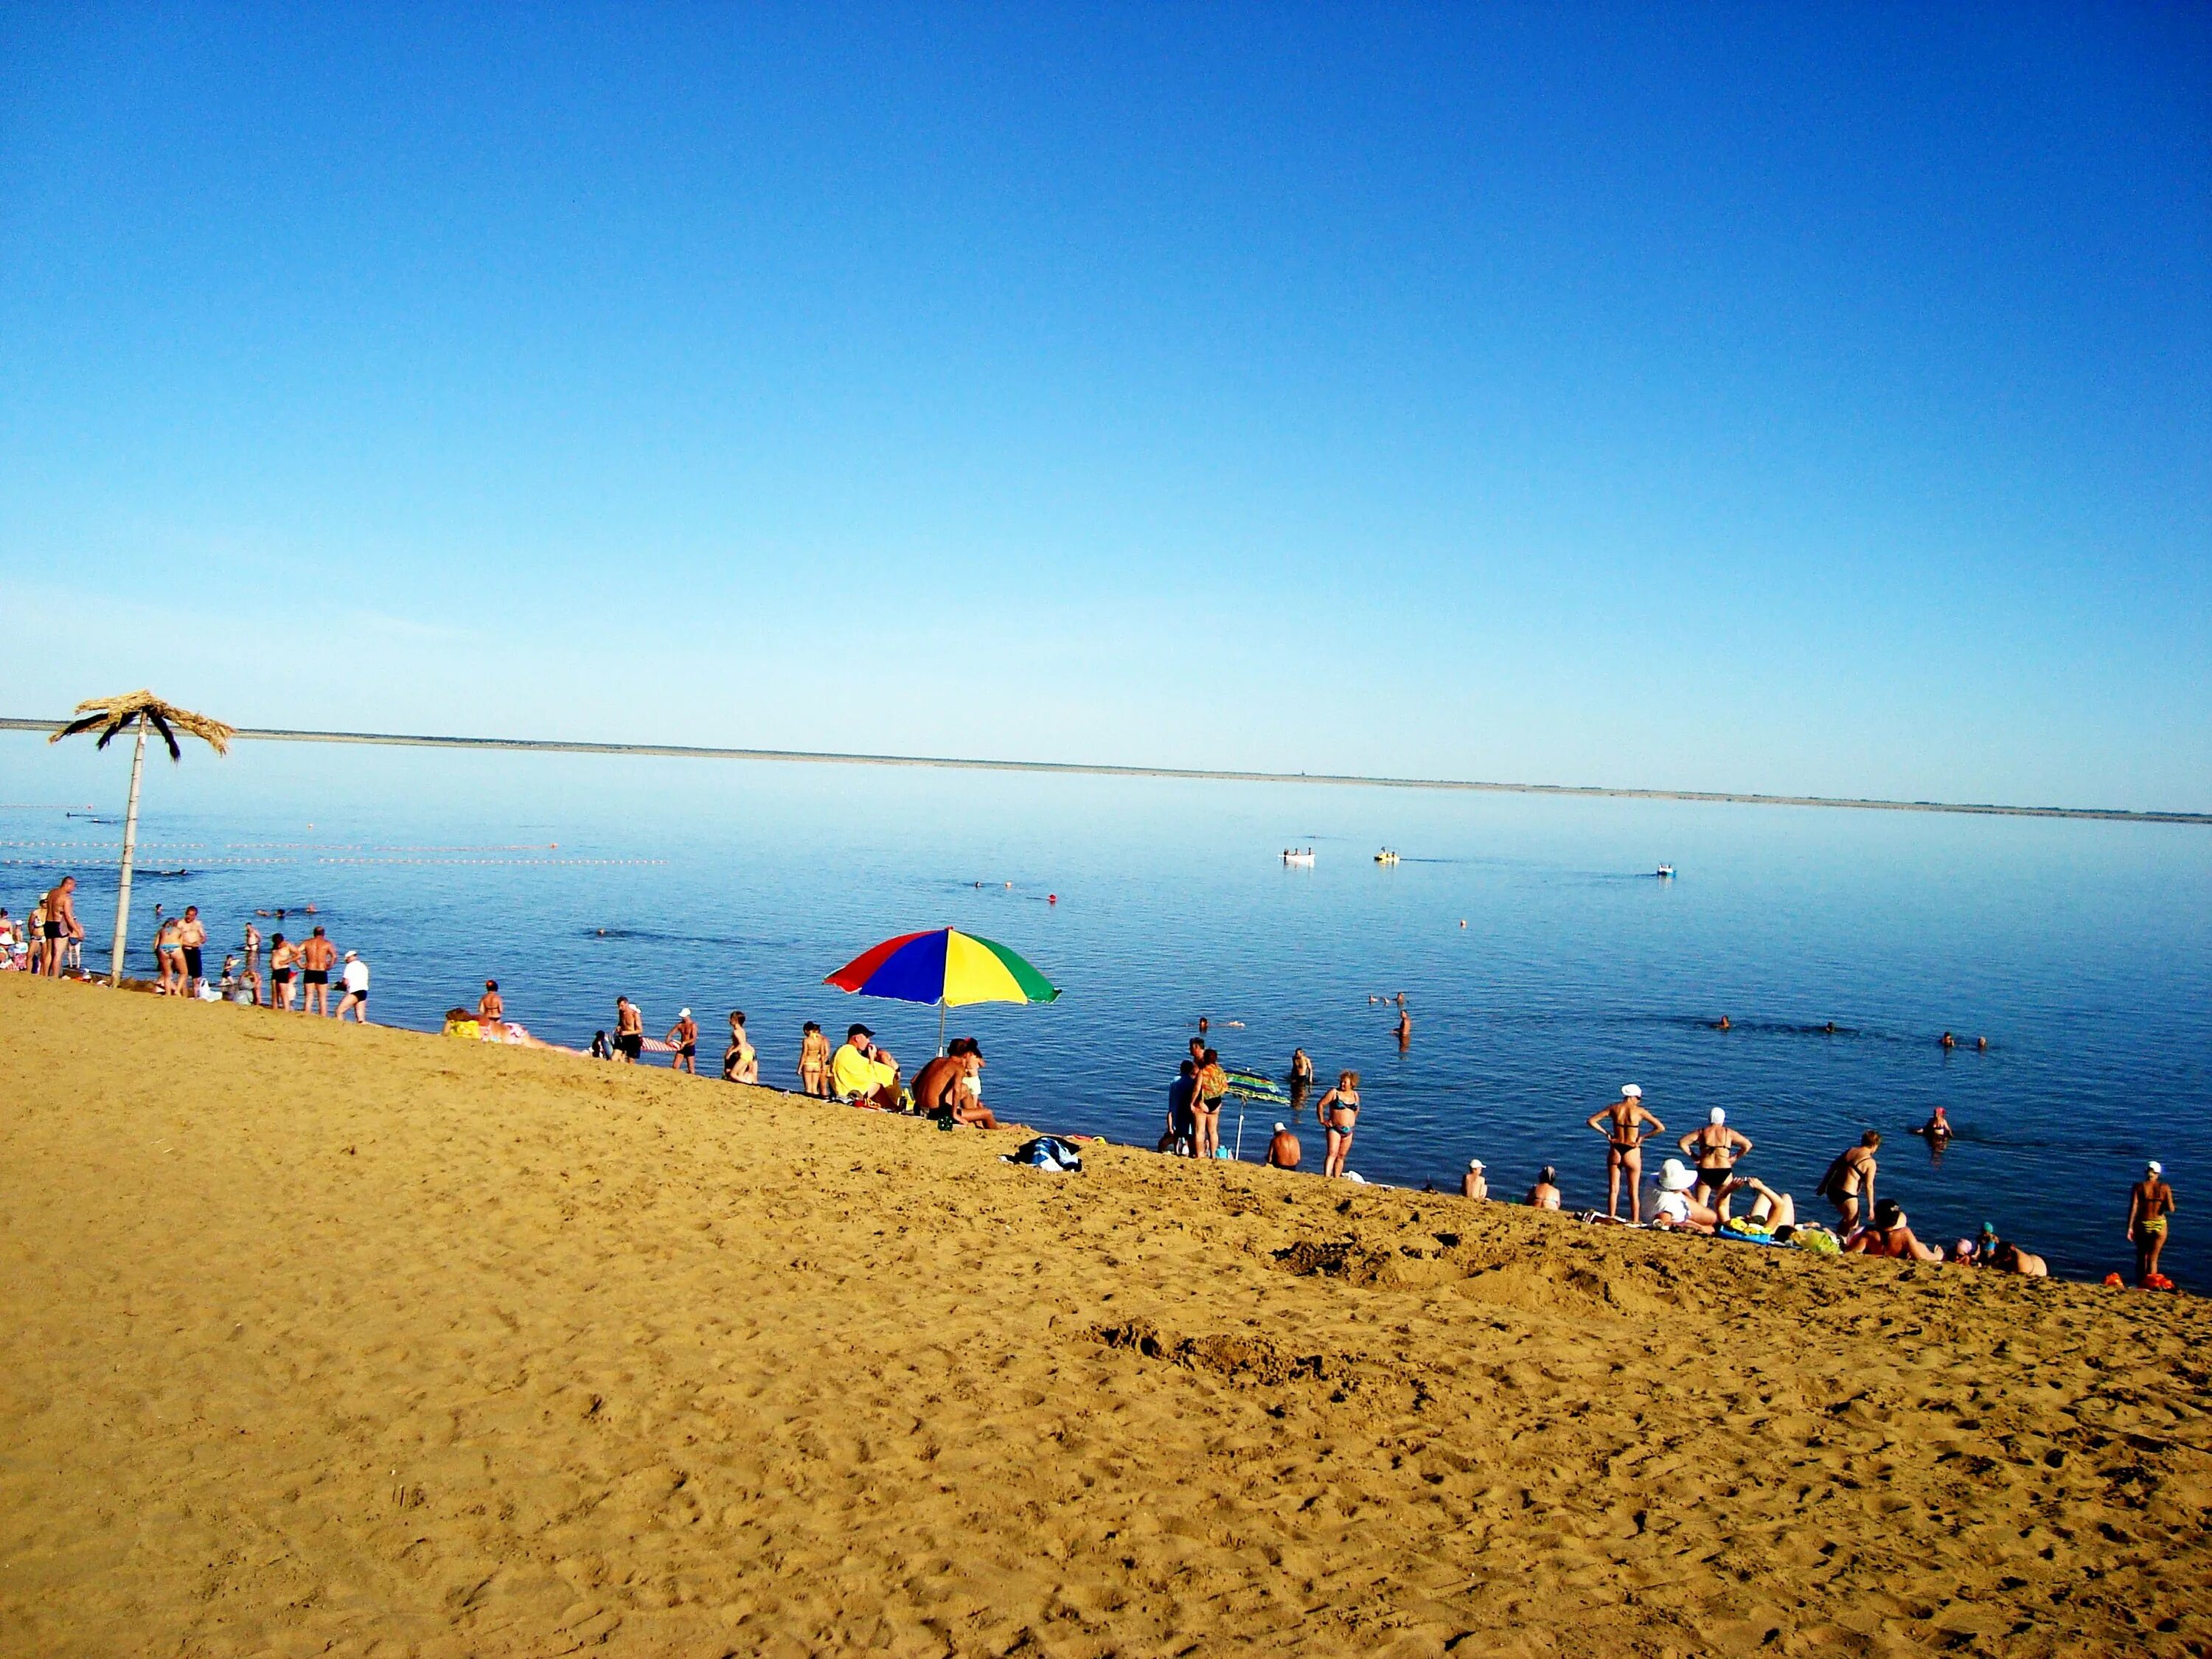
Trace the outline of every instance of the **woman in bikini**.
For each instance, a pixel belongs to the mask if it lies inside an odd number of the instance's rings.
[[[829,1079],[830,1049],[826,1036],[817,1022],[809,1021],[805,1024],[798,1066],[803,1092],[817,1098],[828,1098],[830,1094]]]
[[[185,961],[180,939],[183,924],[179,919],[172,916],[161,921],[155,933],[154,945],[159,972],[156,994],[178,995],[186,988]]]
[[[1869,1130],[1863,1135],[1860,1144],[1848,1149],[1832,1163],[1818,1189],[1837,1206],[1843,1231],[1848,1233],[1857,1228],[1862,1205],[1870,1215],[1875,1205],[1875,1182],[1877,1169],[1875,1152],[1882,1139],[1878,1131]]]
[[[1352,1070],[1340,1073],[1338,1085],[1322,1096],[1316,1107],[1317,1115],[1327,1133],[1327,1149],[1322,1173],[1325,1177],[1340,1177],[1352,1145],[1359,1109],[1359,1074]]]
[[[726,1080],[743,1084],[758,1084],[757,1051],[750,1043],[745,1030],[745,1016],[742,1011],[732,1011],[729,1017],[730,1039],[724,1062],[723,1074]]]
[[[1696,1158],[1698,1187],[1711,1195],[1703,1200],[1716,1209],[1724,1223],[1729,1218],[1728,1196],[1735,1164],[1753,1150],[1753,1141],[1726,1124],[1725,1109],[1717,1107],[1710,1111],[1708,1126],[1681,1137],[1678,1144],[1683,1152]]]
[[[1620,1098],[1588,1118],[1587,1126],[1605,1134],[1607,1139],[1608,1217],[1617,1217],[1620,1190],[1625,1180],[1628,1190],[1632,1223],[1640,1224],[1641,1145],[1652,1135],[1664,1133],[1665,1126],[1643,1105],[1641,1087],[1632,1084],[1623,1086]]]

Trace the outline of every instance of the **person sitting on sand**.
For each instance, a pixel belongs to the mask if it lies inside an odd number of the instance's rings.
[[[1943,1252],[1920,1243],[1910,1228],[1907,1216],[1893,1200],[1883,1200],[1875,1206],[1871,1225],[1851,1233],[1844,1242],[1844,1251],[1929,1263],[1942,1263]]]
[[[1470,1158],[1467,1172],[1462,1176],[1462,1197],[1476,1200],[1486,1200],[1490,1195],[1485,1172],[1485,1165],[1480,1158]]]
[[[1326,1132],[1326,1149],[1323,1175],[1328,1179],[1342,1176],[1352,1142],[1360,1106],[1358,1073],[1347,1070],[1340,1073],[1339,1083],[1317,1102],[1317,1115]]]
[[[1607,1163],[1608,1216],[1617,1218],[1620,1192],[1625,1181],[1628,1191],[1632,1223],[1640,1224],[1641,1144],[1653,1134],[1664,1133],[1665,1125],[1642,1104],[1642,1089],[1632,1083],[1621,1087],[1620,1098],[1589,1116],[1587,1127],[1605,1134],[1608,1141]]]
[[[809,1020],[804,1024],[798,1064],[798,1072],[803,1092],[812,1097],[827,1098],[830,1092],[830,1047],[818,1023]]]
[[[1680,1159],[1669,1158],[1664,1161],[1660,1170],[1654,1227],[1711,1234],[1722,1221],[1719,1212],[1699,1200],[1695,1194],[1700,1184],[1697,1172]]]
[[[898,1066],[890,1054],[874,1047],[872,1030],[857,1023],[849,1028],[847,1040],[833,1054],[830,1069],[835,1097],[857,1104],[891,1111],[899,1109]]]
[[[1933,1107],[1929,1120],[1916,1132],[1928,1139],[1931,1146],[1940,1147],[1954,1136],[1955,1131],[1946,1117],[1946,1108],[1939,1104]]]
[[[2170,1216],[2177,1207],[2172,1188],[2164,1180],[2161,1164],[2154,1159],[2147,1164],[2144,1177],[2132,1187],[2126,1234],[2136,1250],[2136,1283],[2140,1287],[2151,1288],[2160,1276],[2160,1258],[2168,1235]]]
[[[1974,1240],[1960,1237],[1950,1247],[1948,1260],[1953,1265],[1974,1266],[1980,1265],[1978,1247]]]
[[[1727,1126],[1725,1109],[1716,1107],[1710,1109],[1708,1125],[1681,1136],[1678,1144],[1683,1153],[1696,1157],[1699,1202],[1712,1204],[1724,1221],[1728,1217],[1727,1189],[1735,1164],[1753,1150],[1753,1142],[1738,1131]]]
[[[589,1051],[592,1059],[603,1060],[612,1058],[614,1051],[605,1030],[599,1030],[595,1031]]]
[[[729,1016],[730,1038],[724,1060],[723,1075],[725,1081],[756,1085],[759,1081],[757,1048],[750,1042],[745,1027],[745,1016],[743,1011],[732,1011]]]
[[[1857,1228],[1863,1205],[1869,1214],[1875,1203],[1875,1183],[1877,1169],[1875,1153],[1882,1140],[1879,1132],[1870,1129],[1863,1133],[1858,1145],[1849,1148],[1832,1161],[1816,1190],[1831,1200],[1838,1211],[1841,1227],[1848,1232]]]
[[[933,1057],[918,1070],[908,1090],[917,1112],[940,1120],[952,1117],[955,1109],[954,1092],[959,1089],[964,1076],[962,1041],[955,1038],[944,1054]]]
[[[1269,1141],[1264,1163],[1266,1167],[1291,1170],[1297,1170],[1302,1157],[1302,1147],[1297,1137],[1284,1121],[1276,1121]]]
[[[1556,1171],[1553,1166],[1542,1167],[1536,1182],[1528,1194],[1526,1202],[1531,1207],[1558,1212],[1562,1206],[1562,1194],[1556,1182]]]

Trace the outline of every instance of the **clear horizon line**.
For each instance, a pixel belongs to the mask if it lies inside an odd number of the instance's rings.
[[[2212,825],[2212,813],[2085,807],[2042,806],[1566,784],[1529,783],[1338,774],[875,754],[636,743],[314,731],[283,728],[237,728],[239,739],[830,764],[870,765],[1234,782],[1306,784],[1480,793],[1510,793],[1718,804],[1790,806]],[[68,721],[0,717],[0,730],[52,733]]]

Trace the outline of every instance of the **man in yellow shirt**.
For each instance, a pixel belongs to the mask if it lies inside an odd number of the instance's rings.
[[[898,1067],[893,1056],[873,1045],[872,1030],[857,1023],[849,1028],[847,1041],[833,1054],[830,1068],[833,1095],[887,1110],[899,1109]]]

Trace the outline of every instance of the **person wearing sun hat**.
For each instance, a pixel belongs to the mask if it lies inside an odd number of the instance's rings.
[[[1264,1161],[1266,1167],[1291,1170],[1297,1169],[1302,1158],[1302,1147],[1299,1140],[1285,1122],[1279,1121],[1274,1124]]]
[[[2169,1231],[2169,1218],[2177,1207],[2173,1191],[2164,1177],[2162,1165],[2157,1159],[2147,1162],[2144,1177],[2131,1190],[2127,1233],[2136,1251],[2136,1283],[2146,1288],[2170,1288],[2172,1283],[2160,1273],[2159,1262]]]
[[[1711,1234],[1720,1223],[1718,1212],[1695,1201],[1692,1194],[1698,1184],[1698,1175],[1680,1158],[1669,1158],[1663,1162],[1659,1176],[1659,1190],[1655,1225]]]
[[[1476,1158],[1469,1160],[1467,1171],[1462,1178],[1462,1196],[1471,1200],[1483,1200],[1487,1199],[1489,1194],[1483,1161]]]

